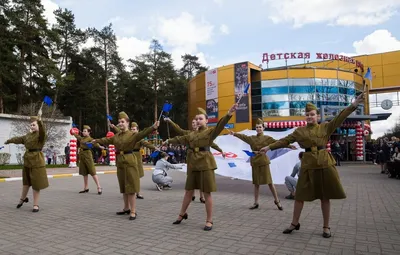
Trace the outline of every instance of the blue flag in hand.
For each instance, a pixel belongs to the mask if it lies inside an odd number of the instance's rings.
[[[52,99],[50,97],[46,96],[44,98],[44,103],[49,106],[53,103]]]
[[[75,128],[78,126],[74,123],[72,123],[72,127]]]
[[[365,78],[370,80],[371,81],[372,80],[372,76],[371,69],[368,67],[367,71],[364,77]]]
[[[168,103],[164,103],[162,111],[165,112],[170,112],[172,108],[172,104]]]
[[[244,94],[248,94],[248,91],[250,87],[250,83],[246,84],[246,85],[244,89]]]
[[[111,120],[109,121],[113,120],[112,116],[108,115],[106,115],[108,120]]]
[[[0,150],[4,148],[4,146],[2,146],[1,145]]]
[[[154,152],[150,154],[151,159],[152,158],[156,158],[159,154],[159,151],[154,151]]]
[[[84,143],[88,146],[87,147],[91,149],[92,147],[93,149],[93,144],[89,142]]]
[[[255,153],[247,150],[243,150],[248,156],[252,157],[256,155]]]
[[[236,164],[231,162],[227,164],[230,165],[228,166],[232,168],[237,166],[236,165]]]

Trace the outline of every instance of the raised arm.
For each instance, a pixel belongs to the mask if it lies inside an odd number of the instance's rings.
[[[83,138],[79,135],[75,133],[73,134],[74,136],[77,140],[78,141],[80,142],[82,139]]]
[[[212,143],[210,147],[221,153],[223,153],[223,151],[217,144],[213,143]]]
[[[43,123],[41,119],[40,119],[37,121],[39,130],[38,133],[39,131],[39,141],[40,143],[44,143],[46,139],[46,131]]]
[[[92,143],[96,144],[99,143],[97,144],[107,145],[114,144],[114,136],[109,138],[105,137],[100,139],[94,139],[93,138]]]
[[[328,123],[326,125],[327,135],[331,135],[335,130],[337,128],[341,126],[341,125],[346,119],[350,114],[356,110],[358,105],[364,101],[364,92],[357,96],[357,97],[352,104],[343,110]]]
[[[141,146],[148,148],[152,150],[158,149],[154,146],[154,145],[147,141],[143,140],[141,140]]]
[[[250,145],[251,145],[251,138],[249,136],[242,134],[231,132],[232,135],[238,138],[244,142]]]
[[[175,144],[188,145],[189,143],[189,135],[185,135],[183,136],[177,136],[173,138],[169,139],[168,138],[165,142],[165,144]]]
[[[25,136],[21,136],[17,137],[14,137],[7,140],[4,144],[11,144],[9,143],[16,144],[24,144],[25,142]]]
[[[178,125],[171,120],[172,119],[166,118],[165,120],[169,123],[174,131],[179,135],[186,135],[190,133],[192,131],[188,130],[184,130]]]
[[[291,144],[295,142],[296,142],[295,131],[293,133],[271,144],[270,145],[263,148],[262,151],[267,148],[271,150],[274,150],[287,147]]]
[[[116,133],[120,132],[120,129],[116,126],[114,124],[110,124],[110,126],[115,132]]]
[[[211,132],[210,136],[211,142],[217,138],[220,133],[224,130],[225,126],[229,121],[238,106],[237,104],[234,104],[229,110],[227,114],[224,117],[219,120],[216,126]]]

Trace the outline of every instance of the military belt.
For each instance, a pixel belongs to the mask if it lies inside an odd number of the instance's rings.
[[[82,149],[80,150],[87,151],[91,149],[89,149]]]
[[[140,150],[139,149],[135,149],[135,150],[132,151],[134,152],[139,152]]]
[[[208,146],[206,147],[202,147],[190,148],[191,150],[195,152],[206,151],[210,151],[210,147]]]
[[[131,154],[134,152],[132,151],[119,151],[115,153],[121,155]]]
[[[316,147],[318,146],[314,146],[310,148],[305,148],[305,152],[315,152],[317,151],[326,149],[326,147],[324,146],[320,146]]]
[[[39,152],[42,150],[40,149],[29,149],[28,152]]]

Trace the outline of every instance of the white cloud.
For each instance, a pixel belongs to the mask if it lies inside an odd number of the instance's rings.
[[[229,27],[227,25],[223,24],[220,26],[220,32],[223,34],[228,35],[230,32]]]
[[[355,48],[356,54],[360,55],[365,54],[381,53],[389,51],[400,50],[400,41],[396,38],[387,30],[377,30],[372,33],[368,35],[363,39],[353,43],[353,47]]]
[[[220,6],[222,6],[224,1],[225,0],[213,0],[213,2]]]
[[[337,0],[279,0],[264,0],[264,3],[269,5],[270,14],[269,17],[274,23],[292,23],[295,28],[298,28],[311,23],[327,23],[331,25],[352,26],[367,26],[380,24],[388,20],[394,15],[396,14],[400,6],[400,0],[365,0],[361,2],[357,1]]]
[[[151,40],[141,40],[134,37],[117,37],[117,43],[118,51],[120,55],[124,60],[125,64],[127,64],[127,60],[129,59],[133,59],[136,57],[149,51],[150,41]]]
[[[41,0],[41,2],[44,7],[44,15],[47,20],[50,26],[51,25],[56,24],[57,21],[56,20],[55,16],[53,12],[59,8],[59,6],[54,2],[50,0]]]

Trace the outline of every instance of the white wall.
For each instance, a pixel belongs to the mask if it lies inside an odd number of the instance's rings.
[[[5,141],[12,137],[13,132],[12,127],[12,123],[17,119],[27,119],[30,117],[25,116],[6,114],[0,114],[0,147],[4,146],[4,148],[0,150],[0,153],[11,153],[10,164],[18,164],[16,156],[17,153],[24,153],[24,150],[19,150],[16,144],[3,145]],[[53,120],[54,127],[61,129],[60,133],[61,132],[66,134],[60,140],[54,141],[47,141],[45,145],[44,149],[51,145],[54,145],[54,149],[58,151],[57,155],[64,155],[64,148],[69,141],[72,137],[69,132],[72,127],[72,117],[66,117],[65,119],[61,119]],[[29,122],[27,120],[26,125],[29,125]]]

